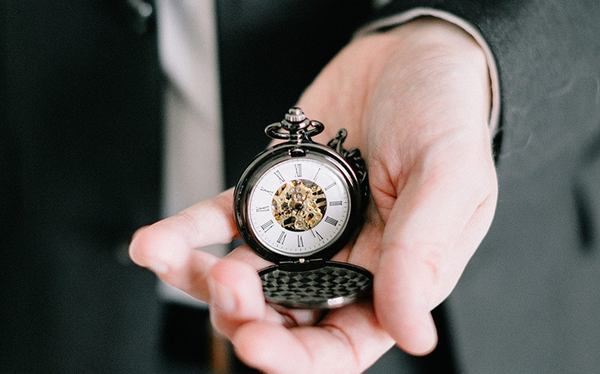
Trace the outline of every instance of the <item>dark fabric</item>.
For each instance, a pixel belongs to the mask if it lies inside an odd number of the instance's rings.
[[[261,2],[224,0],[217,2],[219,49],[219,60],[222,94],[222,105],[225,143],[226,185],[233,186],[250,160],[269,143],[263,131],[265,126],[281,120],[288,109],[294,105],[302,92],[331,58],[349,41],[353,32],[370,12],[370,1],[347,1],[292,0],[283,2]]]
[[[133,229],[158,219],[161,135],[161,89],[154,34],[140,35],[131,29],[112,2],[93,0],[82,2],[1,0],[0,5],[0,217],[0,373],[153,372],[157,356],[153,349],[158,322],[153,275],[128,263],[126,245]]]
[[[75,230],[96,236],[98,240],[127,237],[133,229],[156,218],[157,210],[161,142],[160,129],[161,115],[160,78],[156,56],[156,44],[153,36],[138,36],[118,21],[113,8],[101,1],[92,1],[85,5],[76,5],[69,2],[37,3],[5,0],[3,43],[3,76],[6,97],[4,130],[8,132],[20,161],[12,161],[19,168],[10,172],[17,175],[23,197],[22,208],[32,227],[47,227],[55,232]]]

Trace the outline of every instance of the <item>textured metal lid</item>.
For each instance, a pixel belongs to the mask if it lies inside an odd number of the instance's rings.
[[[312,264],[305,269],[301,266],[293,267],[275,265],[261,270],[259,274],[262,282],[265,298],[267,302],[290,308],[301,309],[328,309],[337,308],[351,303],[364,296],[370,294],[372,287],[372,274],[365,269],[351,264],[332,261],[322,261],[319,265]]]

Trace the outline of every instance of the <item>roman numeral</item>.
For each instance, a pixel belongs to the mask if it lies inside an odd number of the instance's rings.
[[[336,185],[336,182],[334,182],[324,188],[325,192],[326,191]]]
[[[329,216],[328,215],[325,219],[325,222],[330,224],[334,226],[336,226],[338,222],[338,220],[334,219]]]
[[[256,208],[256,212],[268,212],[269,210],[269,206],[261,206],[263,207],[258,207]]]
[[[312,180],[315,181],[317,180],[317,176],[319,175],[321,168],[319,168],[316,173]]]
[[[266,189],[263,187],[262,188],[261,186],[260,191],[265,192],[269,194],[273,194],[273,191],[270,191]]]
[[[282,245],[285,240],[287,236],[288,235],[284,232],[281,232],[278,239],[277,238],[277,242]]]
[[[297,237],[298,247],[303,247],[304,245],[303,241],[303,237],[299,235]]]
[[[342,201],[330,201],[329,204],[329,206],[340,206],[342,205]]]
[[[282,184],[285,180],[282,175],[280,171],[275,171],[274,173],[276,177],[280,180],[280,181]]]
[[[273,227],[274,223],[272,220],[268,220],[270,221],[265,222],[261,227],[264,232],[266,232],[271,228]]]
[[[320,240],[323,240],[323,237],[317,232],[319,231],[314,230],[310,230],[312,235],[314,236],[312,237],[316,237]]]
[[[295,177],[297,178],[301,178],[302,176],[302,164],[295,164]]]

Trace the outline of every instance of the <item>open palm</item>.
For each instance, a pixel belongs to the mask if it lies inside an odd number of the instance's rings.
[[[239,247],[224,259],[218,259],[194,248],[231,241],[237,234],[233,220],[231,190],[142,230],[133,239],[130,252],[134,261],[153,270],[162,279],[210,304],[213,324],[232,341],[238,355],[250,365],[266,372],[287,373],[346,373],[363,371],[395,343],[412,354],[423,354],[435,347],[436,335],[430,311],[447,297],[456,284],[464,268],[489,228],[495,209],[497,186],[487,125],[490,98],[487,67],[478,45],[464,32],[442,21],[421,18],[384,34],[369,36],[353,41],[329,64],[306,91],[298,104],[309,117],[323,122],[327,130],[314,140],[324,143],[343,127],[349,131],[347,146],[361,149],[369,171],[372,201],[364,227],[356,241],[336,255],[334,259],[351,262],[374,272],[373,302],[357,303],[322,315],[316,312],[275,310],[264,302],[261,285],[256,270],[269,264],[245,246]]]

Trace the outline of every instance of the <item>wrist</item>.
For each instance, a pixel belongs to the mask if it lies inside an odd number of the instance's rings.
[[[394,39],[393,48],[387,59],[386,68],[381,70],[386,73],[380,77],[379,84],[388,85],[390,81],[403,82],[412,82],[400,88],[405,102],[411,102],[407,108],[410,112],[404,114],[409,118],[418,118],[428,113],[427,122],[433,124],[439,119],[449,120],[448,114],[464,117],[461,121],[487,127],[491,105],[490,77],[485,53],[479,44],[465,31],[452,23],[432,17],[421,17],[381,34]],[[428,98],[420,101],[419,98]]]
[[[477,41],[468,33],[454,24],[438,18],[428,17],[420,17],[379,35],[393,40],[387,59],[387,68],[381,71],[391,70],[404,76],[404,82],[419,82],[417,87],[405,87],[406,89],[425,92],[427,97],[431,98],[431,92],[447,93],[444,100],[455,100],[456,108],[463,108],[464,113],[468,112],[471,117],[482,118],[487,125],[491,108],[491,99],[490,76],[485,52]],[[390,77],[382,77],[380,83]],[[455,93],[450,98],[447,94],[451,92]],[[401,65],[401,69],[392,67]]]

